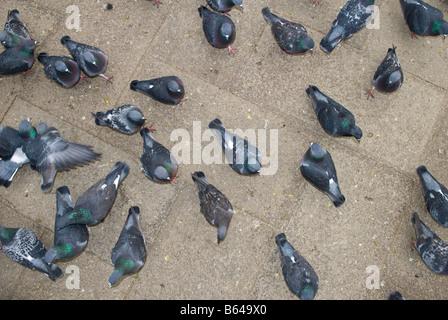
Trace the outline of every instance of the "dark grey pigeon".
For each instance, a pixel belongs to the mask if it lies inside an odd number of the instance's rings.
[[[227,47],[230,53],[234,53],[235,49],[230,46],[235,41],[236,35],[236,30],[235,26],[233,22],[228,16],[214,12],[210,10],[206,7],[201,5],[198,9],[200,17],[202,18],[202,24],[204,33],[207,40],[213,47],[222,49]]]
[[[151,133],[149,128],[145,127],[140,130],[140,134],[143,139],[143,153],[140,158],[142,165],[142,170],[148,178],[155,182],[165,182],[176,183],[175,179],[178,169],[178,162],[167,148],[155,140],[155,139]]]
[[[345,198],[340,190],[335,165],[329,152],[321,147],[318,143],[311,143],[310,147],[300,161],[300,169],[301,173],[305,179],[318,189],[327,194],[335,206],[338,207],[345,202]]]
[[[406,300],[403,296],[399,291],[395,291],[393,292],[389,295],[388,300]]]
[[[414,243],[415,248],[416,248],[425,264],[434,272],[441,275],[448,275],[448,245],[423,223],[420,219],[418,213],[414,213],[412,217],[412,222],[414,226],[417,238]]]
[[[19,11],[17,9],[13,9],[8,12],[7,22],[5,23],[4,30],[13,35],[18,36],[26,40],[30,40],[28,39],[34,40],[31,36],[29,32],[20,19]]]
[[[184,99],[185,92],[183,83],[179,77],[173,76],[166,76],[164,77],[156,78],[152,79],[139,81],[140,80],[133,80],[130,84],[130,89],[147,95],[159,102],[166,104],[178,104],[184,102],[183,97]]]
[[[116,244],[112,250],[111,255],[111,260],[114,265],[114,270],[109,279],[109,287],[117,284],[123,276],[137,273],[143,266],[146,260],[146,241],[140,225],[140,210],[138,206],[134,206],[129,209],[129,213],[127,219]]]
[[[73,58],[78,64],[81,69],[88,77],[102,76],[105,80],[110,81],[110,78],[105,76],[104,73],[106,71],[108,63],[108,56],[102,51],[99,48],[82,43],[77,42],[66,35],[62,37],[60,41],[70,52]]]
[[[437,36],[442,35],[444,39],[448,33],[448,22],[444,20],[444,16],[442,11],[420,0],[400,0],[401,8],[406,22],[411,32],[411,37],[417,37],[417,35],[424,36]]]
[[[274,238],[279,250],[282,269],[285,281],[290,290],[302,300],[313,300],[318,290],[319,280],[317,275],[313,268],[308,262],[288,241],[284,233],[280,233]]]
[[[203,171],[197,171],[192,174],[192,178],[198,188],[198,191],[200,203],[200,211],[211,225],[218,227],[218,245],[225,237],[234,212],[232,205],[226,196],[213,185],[208,182]]]
[[[8,160],[14,155],[15,151],[23,145],[24,141],[20,136],[18,130],[8,126],[0,126],[0,160]]]
[[[243,5],[242,4],[243,0],[206,0],[207,4],[214,10],[222,13],[226,13],[232,9],[233,7],[237,6],[243,9]]]
[[[69,190],[67,186],[61,186],[56,191],[56,196],[57,210],[55,220],[54,242],[52,247],[48,249],[43,260],[48,264],[53,262],[55,260],[69,260],[81,253],[87,245],[89,237],[89,228],[84,224],[75,224],[69,225],[59,230],[57,229],[58,221],[62,216],[70,214],[74,209],[74,205],[73,205]]]
[[[263,16],[270,25],[272,34],[277,43],[283,51],[289,54],[301,54],[307,52],[308,50],[313,51],[314,46],[314,42],[303,25],[287,20],[276,15],[271,12],[268,7],[263,7],[262,12]]]
[[[331,98],[322,93],[316,86],[309,86],[306,92],[311,100],[315,112],[320,124],[326,133],[337,137],[346,136],[354,136],[359,142],[362,136],[362,131],[355,123],[355,117],[349,110]]]
[[[220,119],[216,118],[209,123],[209,128],[213,130],[216,135],[221,141],[222,148],[225,154],[225,156],[230,166],[237,172],[245,175],[258,174],[261,168],[262,160],[261,154],[257,148],[247,140],[227,130]]]
[[[372,19],[374,12],[373,6],[374,4],[374,0],[348,0],[347,2],[340,11],[333,23],[329,32],[320,42],[320,48],[327,53],[331,53],[341,40],[349,38],[365,26]]]
[[[19,124],[19,132],[21,136],[25,141],[23,147],[23,151],[29,160],[31,168],[42,174],[42,180],[41,187],[42,191],[46,192],[50,190],[53,184],[57,171],[61,170],[65,170],[86,164],[98,158],[101,155],[92,151],[90,146],[69,142],[65,141],[57,129],[53,127],[49,127],[43,122],[38,125],[37,133],[26,119]]]
[[[96,225],[97,224],[104,220],[112,208],[118,193],[118,188],[129,172],[129,165],[124,162],[117,162],[105,177],[94,184],[77,199],[74,210],[57,218],[55,225],[56,229],[59,230],[73,224],[84,224],[90,226]]]
[[[419,177],[427,210],[436,221],[444,227],[448,227],[448,192],[447,188],[436,180],[427,169],[425,166],[419,166],[417,169],[417,173]]]
[[[140,130],[145,123],[146,119],[143,114],[139,107],[132,105],[122,105],[122,106],[103,112],[97,112],[92,114],[95,118],[95,124],[102,126],[107,126],[113,129],[126,134],[132,134]]]
[[[24,73],[29,70],[32,66],[34,62],[34,50],[36,45],[35,41],[31,39],[27,40],[23,39],[20,39],[20,43],[3,51],[0,55],[0,76],[9,75],[20,73]]]
[[[391,48],[389,48],[387,54],[378,67],[374,75],[373,80],[373,86],[372,90],[368,93],[368,97],[373,96],[373,91],[377,89],[382,92],[386,92],[389,93],[394,92],[399,89],[402,85],[403,81],[403,74],[396,51],[396,47],[394,46]]]
[[[56,264],[48,264],[43,261],[46,251],[44,245],[32,231],[24,228],[11,228],[0,226],[0,247],[5,254],[14,261],[28,268],[42,272],[48,276],[51,280],[55,281],[56,277],[63,277],[63,272]]]
[[[73,87],[80,79],[80,70],[79,66],[76,61],[68,57],[64,56],[51,56],[48,54],[43,52],[38,54],[38,59],[44,66],[44,71],[46,75],[60,85],[67,88]]]

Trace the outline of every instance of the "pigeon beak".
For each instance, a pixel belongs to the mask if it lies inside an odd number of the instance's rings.
[[[243,10],[244,10],[242,3],[241,5],[238,6]]]

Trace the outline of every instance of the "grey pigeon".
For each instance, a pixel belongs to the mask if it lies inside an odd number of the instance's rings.
[[[206,0],[207,4],[214,10],[222,13],[226,13],[236,6],[242,8],[240,9],[244,9],[242,4],[243,0]]]
[[[84,224],[75,224],[69,225],[59,230],[57,229],[58,221],[62,216],[70,214],[74,209],[74,205],[73,205],[69,190],[67,186],[61,186],[56,191],[57,210],[55,220],[54,242],[52,247],[48,249],[43,260],[48,264],[53,262],[55,260],[69,260],[76,256],[84,250],[88,242],[89,236],[89,228]]]
[[[280,233],[274,238],[279,250],[282,269],[285,281],[289,289],[302,300],[313,300],[318,290],[319,280],[317,275],[313,268],[309,263],[288,241],[284,233]]]
[[[330,30],[326,36],[320,41],[320,47],[324,52],[331,53],[341,40],[349,38],[365,26],[370,21],[373,16],[374,12],[373,8],[374,0],[348,0],[342,8],[336,18],[333,22]]]
[[[38,59],[44,66],[44,71],[46,75],[60,85],[67,88],[73,87],[79,81],[81,72],[79,66],[76,61],[68,57],[64,56],[51,56],[44,52],[38,54]]]
[[[349,110],[331,98],[324,94],[315,86],[310,86],[306,91],[311,101],[319,122],[325,132],[336,137],[347,136],[354,136],[359,142],[362,136],[362,131],[355,123],[355,117]]]
[[[46,251],[44,245],[32,231],[24,228],[11,228],[0,226],[0,247],[5,254],[14,261],[28,268],[42,272],[48,276],[51,280],[55,281],[56,277],[63,277],[63,272],[57,265],[53,264],[49,265],[43,261]]]
[[[218,227],[217,239],[218,237],[218,245],[225,237],[234,212],[232,205],[226,196],[213,185],[208,182],[203,171],[197,171],[192,174],[192,178],[198,188],[198,191],[200,203],[200,211],[211,225]]]
[[[448,22],[444,20],[444,16],[442,11],[420,0],[400,0],[401,8],[406,22],[411,32],[411,37],[417,37],[417,35],[424,36],[436,36],[443,35],[444,39],[448,33]]]
[[[72,211],[66,214],[59,216],[55,223],[56,230],[59,230],[73,224],[84,224],[90,226],[96,225],[97,224],[104,220],[112,208],[118,193],[118,188],[129,172],[129,165],[124,162],[117,162],[105,177],[95,183],[78,198]]]
[[[373,80],[373,86],[372,90],[368,93],[368,97],[373,96],[373,91],[377,89],[382,92],[386,92],[389,93],[394,92],[399,89],[402,85],[403,81],[403,74],[401,66],[398,57],[396,53],[396,47],[394,46],[391,48],[389,48],[387,54],[378,67],[374,75]]]
[[[109,286],[116,285],[123,276],[137,273],[143,266],[146,260],[146,241],[140,225],[140,210],[138,206],[134,206],[129,209],[129,213],[125,224],[117,241],[111,253],[111,260],[114,265],[114,270],[109,279]]]
[[[209,123],[209,128],[213,130],[216,135],[221,142],[222,148],[225,154],[225,156],[230,166],[237,172],[244,175],[258,174],[261,168],[262,159],[261,154],[257,148],[247,140],[227,130],[220,119],[216,118]]]
[[[341,192],[334,163],[329,152],[321,147],[318,143],[311,143],[311,145],[302,158],[300,162],[300,170],[303,177],[314,186],[318,189],[327,194],[335,206],[338,207],[345,202],[345,198]]]
[[[139,107],[132,105],[127,104],[104,112],[100,112],[92,113],[95,119],[95,124],[101,126],[107,126],[113,129],[126,134],[132,134],[140,130],[145,123],[146,119],[143,114]]]
[[[14,155],[15,151],[23,145],[24,141],[20,136],[18,130],[8,126],[0,126],[0,160],[8,160]]]
[[[303,25],[287,20],[276,15],[271,12],[268,7],[263,7],[262,12],[263,16],[270,25],[272,34],[277,43],[283,51],[289,54],[301,54],[307,52],[308,50],[313,51],[314,46],[314,42]]]
[[[54,127],[49,127],[43,122],[38,125],[37,131],[30,125],[29,121],[25,120],[19,124],[19,132],[21,136],[25,141],[23,147],[23,151],[29,160],[31,168],[42,174],[41,190],[45,192],[49,191],[53,184],[57,171],[61,170],[65,170],[86,164],[98,158],[101,155],[92,151],[90,146],[69,142],[65,141],[58,130]]]
[[[395,291],[393,292],[389,295],[388,300],[406,300],[403,296],[399,291]]]
[[[415,212],[412,217],[412,222],[414,226],[417,238],[414,243],[415,248],[416,248],[425,264],[434,272],[441,275],[448,275],[448,244],[445,242],[436,234],[425,225],[420,219],[419,215]]]
[[[130,84],[130,89],[147,95],[159,102],[166,104],[170,104],[175,105],[183,102],[185,91],[183,83],[181,79],[175,76],[167,76],[163,77],[157,78],[152,79],[139,81],[140,80],[133,80]]]
[[[436,221],[441,225],[448,228],[448,192],[447,188],[436,180],[427,169],[425,166],[419,166],[417,169],[417,174],[419,177],[427,210]]]
[[[8,12],[7,22],[5,23],[4,30],[9,33],[16,36],[20,37],[26,40],[30,40],[28,39],[34,40],[31,36],[29,32],[20,19],[19,11],[17,9],[13,9]]]
[[[231,47],[236,37],[236,30],[235,26],[233,22],[228,16],[221,14],[215,12],[210,10],[206,7],[201,5],[198,9],[200,17],[202,18],[202,24],[204,33],[207,40],[213,47],[222,49],[227,47],[230,53],[234,53],[235,49]]]
[[[175,158],[167,148],[155,140],[148,127],[143,127],[139,132],[143,139],[143,153],[140,158],[142,165],[142,170],[148,178],[155,182],[167,182],[176,183],[175,179],[178,169],[178,164]]]
[[[0,76],[17,74],[18,73],[24,73],[29,70],[32,66],[34,62],[34,50],[36,45],[35,41],[30,39],[26,40],[22,38],[20,40],[20,44],[16,44],[15,46],[5,49],[0,55]]]
[[[66,35],[62,37],[60,41],[70,52],[73,58],[78,64],[82,71],[89,77],[102,76],[105,80],[110,81],[110,78],[104,75],[105,70],[106,71],[108,63],[108,57],[103,51],[96,47],[88,45],[83,43],[77,42]]]

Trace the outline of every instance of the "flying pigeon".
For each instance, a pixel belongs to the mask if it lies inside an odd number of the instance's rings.
[[[173,76],[167,76],[153,79],[138,81],[140,80],[133,80],[130,84],[130,89],[147,95],[159,102],[166,104],[178,104],[184,102],[183,97],[184,99],[185,92],[183,83],[179,77]]]
[[[70,52],[73,58],[78,64],[81,69],[88,77],[102,76],[105,80],[110,81],[110,78],[104,75],[105,70],[106,71],[108,63],[108,58],[106,54],[98,48],[93,46],[77,42],[66,35],[61,38],[60,41]]]
[[[148,178],[155,182],[164,182],[169,181],[172,183],[176,183],[175,179],[178,169],[178,165],[177,161],[168,149],[158,142],[155,139],[151,133],[149,128],[144,127],[139,131],[143,139],[143,153],[140,158],[142,165],[142,170]]]
[[[69,88],[75,85],[79,81],[80,77],[80,70],[79,66],[76,61],[68,57],[62,56],[51,56],[47,53],[43,52],[38,54],[38,59],[44,66],[44,71],[46,75],[60,85],[64,87]]]
[[[261,154],[257,148],[245,139],[227,130],[220,119],[216,118],[209,123],[209,128],[213,130],[216,135],[221,141],[222,148],[225,154],[225,156],[230,166],[236,171],[241,174],[247,175],[259,173],[262,161]]]
[[[336,137],[347,136],[354,136],[359,142],[362,136],[362,131],[355,123],[355,117],[349,110],[331,98],[322,93],[316,86],[309,86],[306,92],[311,100],[314,110],[321,125],[325,132]]]
[[[436,221],[444,227],[448,227],[448,192],[447,188],[436,180],[430,173],[425,166],[419,166],[417,169],[417,173],[419,177],[421,183],[424,199],[426,206],[427,210]]]
[[[0,226],[0,247],[5,254],[14,261],[33,270],[37,270],[47,275],[51,280],[55,281],[56,277],[63,277],[63,272],[56,264],[48,264],[43,261],[46,251],[44,245],[32,231],[24,228],[11,228]]]
[[[0,76],[9,75],[20,73],[24,73],[29,70],[32,66],[34,62],[34,50],[36,45],[35,41],[30,39],[26,40],[21,37],[20,43],[3,51],[0,55]]]
[[[141,110],[137,106],[131,105],[124,105],[104,112],[100,112],[92,113],[95,119],[95,124],[102,126],[107,126],[113,129],[126,134],[132,134],[141,129],[144,124],[146,119],[143,115]]]
[[[134,206],[129,209],[129,213],[127,219],[116,244],[112,250],[111,255],[111,260],[114,265],[114,270],[109,279],[109,286],[117,285],[117,283],[123,276],[137,273],[143,266],[146,260],[146,241],[140,225],[140,210],[138,206]]]
[[[412,222],[415,229],[417,238],[414,243],[415,248],[416,248],[425,264],[434,272],[441,275],[448,275],[448,245],[423,223],[420,219],[418,213],[415,212],[412,217]]]
[[[243,5],[242,4],[243,0],[206,0],[207,4],[214,10],[222,13],[226,13],[231,10],[234,6],[237,6],[243,9]]]
[[[279,250],[282,269],[285,281],[290,290],[302,300],[313,300],[318,290],[319,281],[318,277],[313,268],[308,262],[288,241],[284,233],[280,233],[274,238]]]
[[[300,169],[301,173],[305,179],[318,189],[327,194],[335,206],[338,207],[345,202],[345,198],[341,192],[339,185],[335,167],[331,156],[329,152],[321,147],[318,143],[311,143],[311,145],[300,161]]]
[[[235,41],[236,35],[236,30],[235,26],[233,22],[228,16],[221,14],[215,12],[210,10],[206,7],[201,5],[198,9],[200,17],[202,18],[202,24],[204,33],[207,40],[213,47],[222,49],[223,48],[228,48],[229,53],[234,53],[235,49],[230,46]]]
[[[118,193],[118,188],[129,172],[129,165],[124,162],[117,162],[105,177],[94,184],[79,197],[75,204],[74,210],[58,217],[55,223],[56,229],[59,230],[73,224],[84,224],[90,226],[95,225],[103,221],[110,211],[114,203]]]
[[[287,20],[276,15],[271,12],[268,7],[263,7],[262,12],[263,16],[270,25],[272,34],[278,44],[283,51],[289,54],[302,54],[309,50],[313,52],[314,42],[303,25]]]
[[[29,161],[32,169],[37,171],[42,174],[41,190],[45,192],[49,191],[53,184],[57,171],[69,169],[78,166],[83,165],[94,160],[101,155],[91,150],[91,146],[84,145],[65,141],[57,129],[53,127],[48,127],[43,121],[38,125],[37,132],[35,128],[31,126],[29,120],[24,120],[19,125],[19,132],[21,136],[25,141],[22,149]]]
[[[382,92],[386,92],[390,93],[395,91],[399,89],[402,85],[403,81],[403,74],[399,60],[396,53],[396,47],[394,46],[391,48],[389,48],[387,54],[378,67],[374,75],[373,80],[373,87],[371,91],[367,93],[368,97],[373,96],[373,91],[377,89]]]
[[[192,174],[192,178],[198,188],[198,191],[200,203],[200,211],[211,225],[218,227],[218,245],[225,237],[234,211],[232,205],[225,195],[214,186],[207,181],[205,174],[201,171],[197,171]]]
[[[417,35],[424,36],[436,36],[443,35],[444,40],[448,32],[448,22],[444,20],[444,16],[442,11],[420,0],[400,0],[401,8],[406,22],[411,32],[411,37],[417,37]]]
[[[19,12],[17,9],[13,9],[8,12],[7,22],[5,23],[4,30],[12,35],[20,37],[26,40],[34,40],[31,36],[29,32],[22,22],[21,23]]]
[[[329,32],[320,42],[320,47],[324,52],[331,53],[341,40],[349,38],[361,29],[372,19],[374,12],[374,0],[348,0],[347,2],[340,11],[333,23]]]
[[[54,242],[52,247],[48,249],[43,260],[49,264],[56,260],[67,260],[76,256],[84,250],[88,242],[89,234],[88,226],[84,224],[75,224],[69,225],[59,230],[57,229],[58,221],[62,216],[70,214],[74,209],[74,205],[73,205],[69,190],[67,186],[61,186],[56,191],[57,210],[55,220]]]

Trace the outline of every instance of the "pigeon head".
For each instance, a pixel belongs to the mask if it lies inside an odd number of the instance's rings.
[[[218,227],[217,240],[218,238],[218,244],[224,239],[227,233],[227,230],[228,228],[226,224],[220,224]]]
[[[27,57],[33,56],[34,54],[34,50],[36,45],[36,41],[29,39],[22,42],[24,43],[20,46],[20,52],[19,50],[20,55]]]
[[[302,288],[299,293],[299,296],[301,300],[313,300],[315,296],[316,293],[314,289],[311,285],[307,285]]]
[[[323,158],[326,153],[326,151],[317,143],[311,143],[310,151],[310,155],[312,159],[317,160],[319,160]]]
[[[245,169],[250,173],[257,173],[260,171],[261,167],[261,166],[257,159],[253,157],[251,157],[247,159],[247,160],[244,164]]]
[[[174,179],[177,173],[177,166],[176,166],[172,164],[162,164],[164,165],[157,166],[154,171],[154,175],[158,180],[162,181],[166,181],[175,182]]]
[[[1,244],[5,244],[11,241],[14,236],[16,232],[16,229],[12,228],[7,228],[0,225],[0,246],[1,248]]]
[[[167,84],[168,91],[173,95],[171,96],[183,96],[184,92],[184,90],[182,82],[179,79],[178,81],[174,80],[170,80]]]
[[[87,50],[83,52],[83,57],[86,63],[86,67],[90,72],[94,73],[101,72],[105,71],[105,68],[107,64],[107,61],[105,55],[97,52]]]
[[[221,26],[219,34],[219,37],[222,42],[230,45],[235,39],[235,35],[236,37],[234,30],[233,25],[227,22],[224,22]]]
[[[432,33],[436,35],[438,34],[443,35],[443,36],[445,40],[447,33],[448,35],[448,22],[447,22],[443,20],[441,21],[435,21],[432,28]]]
[[[360,142],[360,138],[361,139],[363,134],[361,129],[352,122],[350,120],[346,119],[341,123],[342,128],[346,134],[350,135],[354,137]]]
[[[387,92],[392,92],[396,90],[402,85],[402,81],[403,77],[402,76],[402,72],[399,70],[397,70],[393,72],[385,79],[385,86],[380,90]]]
[[[25,140],[29,140],[35,138],[37,134],[37,131],[35,127],[31,126],[30,121],[30,119],[26,120],[22,120],[19,125],[19,134],[21,138]]]
[[[297,45],[297,47],[301,52],[304,51],[308,50],[313,51],[314,45],[314,41],[311,37],[308,37],[298,40]]]
[[[127,114],[128,121],[130,125],[139,127],[143,125],[146,119],[140,111],[136,110],[132,110]]]
[[[123,275],[129,274],[134,272],[138,267],[136,263],[133,259],[125,257],[119,257],[115,263],[115,268],[109,279],[109,286],[112,286],[116,284],[121,279]]]
[[[17,36],[7,32],[6,30],[2,30],[4,31],[0,31],[0,41],[4,47],[9,48],[15,47],[19,45],[21,42],[21,38]]]

